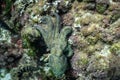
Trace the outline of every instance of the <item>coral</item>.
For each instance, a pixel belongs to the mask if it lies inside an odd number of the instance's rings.
[[[50,51],[49,62],[48,62],[50,67],[51,67],[52,72],[53,72],[56,77],[61,77],[63,75],[67,68],[68,63],[67,62],[67,55],[68,57],[72,56],[72,51],[71,47],[67,41],[67,37],[72,31],[73,30],[69,27],[64,27],[60,32],[60,22],[58,14],[54,13],[52,14],[55,15],[57,20],[56,19],[55,24],[53,24],[50,16],[46,16],[41,19],[42,23],[46,24],[47,26],[48,24],[48,29],[44,29],[40,26],[36,26],[37,29],[39,30],[43,37],[47,46]]]

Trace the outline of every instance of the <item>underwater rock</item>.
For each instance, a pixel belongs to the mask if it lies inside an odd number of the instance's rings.
[[[33,27],[25,26],[23,30],[22,29],[21,34],[23,38],[29,40],[27,41],[33,42],[36,38],[40,37],[40,35],[38,31]]]
[[[119,21],[120,23],[120,19],[118,19],[118,20],[111,24],[110,27],[113,28],[113,27],[116,28],[120,26]]]
[[[120,0],[112,0],[115,2],[120,2]]]
[[[114,2],[111,0],[110,1],[110,5],[108,9],[108,10],[113,11],[119,10],[118,11],[120,10],[120,5],[119,7],[120,3],[120,2]]]
[[[69,11],[70,7],[71,9],[72,3],[71,5],[72,1],[73,0],[61,0],[60,3],[59,3],[57,8],[60,13],[67,13],[65,12]]]
[[[87,66],[89,61],[88,57],[86,53],[81,53],[83,52],[79,53],[75,53],[71,60],[72,68],[78,72],[79,73],[83,70],[84,72],[84,70]]]
[[[114,38],[114,37],[111,33],[107,32],[103,32],[105,33],[101,33],[101,39],[105,42],[109,43],[113,42]]]
[[[24,48],[27,48],[28,52],[29,55],[32,56],[36,55],[37,50],[36,50],[34,45],[37,45],[33,43],[38,40],[38,38],[42,37],[40,36],[42,35],[38,33],[40,32],[33,27],[27,26],[26,26],[22,29],[21,34],[22,38],[24,42],[23,41],[24,46],[23,44]]]
[[[114,23],[116,21],[120,18],[120,13],[119,15],[120,11],[114,11],[111,17],[110,22],[110,23]]]
[[[62,16],[62,22],[63,26],[72,26],[72,25],[74,21],[72,12],[68,12],[68,13]]]
[[[109,0],[96,0],[96,8],[97,12],[102,14],[103,13],[106,11],[109,6]]]
[[[120,37],[120,28],[116,28],[115,31],[115,36],[118,40]]]
[[[78,2],[81,2],[81,4],[83,4],[83,9],[87,9],[87,10],[93,10],[93,11],[96,10],[98,13],[103,14],[108,8],[110,4],[109,0],[82,0],[80,1],[78,0]],[[85,4],[83,2],[86,2]],[[83,2],[82,2],[83,1]]]
[[[120,56],[120,42],[116,42],[118,43],[115,43],[111,46],[110,51],[116,55]]]
[[[82,0],[85,2],[95,2],[95,0]]]
[[[8,31],[1,28],[0,29],[0,34],[1,32],[0,37],[0,42],[6,42],[10,43],[11,39],[11,33]]]
[[[1,46],[3,47],[0,47],[1,50],[0,55],[1,55],[0,58],[1,58],[0,61],[0,67],[8,67],[12,68],[10,67],[15,66],[22,56],[22,50],[21,50],[18,48],[14,46],[9,46],[11,45],[7,43],[5,44],[6,43],[0,45]],[[5,45],[7,46],[4,46]]]
[[[85,26],[80,29],[82,30],[80,30],[83,36],[90,36],[90,35],[94,37],[95,38],[99,39],[99,27],[101,26],[95,23],[91,23],[93,24],[89,24],[89,26]]]
[[[9,27],[6,23],[2,22],[0,24],[0,56],[1,54],[0,59],[1,57],[0,62],[0,67],[3,67],[10,68],[16,65],[17,61],[18,62],[22,55],[22,48],[21,44],[22,43],[18,44],[19,39],[18,35],[16,35],[14,34],[14,30],[10,29],[12,28],[9,28]],[[13,31],[13,34],[12,32]]]
[[[79,23],[81,25],[87,25],[91,23],[91,22],[96,23],[103,19],[103,16],[102,16],[98,14],[92,14],[88,12],[86,13],[87,12],[83,12],[81,16],[79,13],[78,17],[76,17],[74,24],[77,23]],[[80,16],[82,17],[79,17]]]
[[[1,68],[0,71],[0,79],[3,80],[11,80],[11,75],[8,70],[4,69]]]
[[[37,79],[36,75],[38,74],[37,71],[39,68],[38,68],[35,60],[27,55],[26,52],[28,51],[25,51],[22,57],[19,62],[19,65],[18,66],[13,68],[10,70],[11,76],[13,80],[21,80],[32,79],[36,80]],[[38,72],[39,72],[39,71],[38,70]]]
[[[95,5],[96,7],[95,3],[90,3],[86,5],[85,9],[91,10],[95,10]]]

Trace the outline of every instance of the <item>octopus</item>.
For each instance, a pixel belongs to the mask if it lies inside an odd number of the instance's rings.
[[[48,28],[46,29],[39,25],[37,25],[35,26],[38,31],[39,31],[43,38],[46,44],[49,51],[50,51],[50,56],[49,54],[48,61],[49,67],[50,67],[52,72],[55,76],[56,77],[62,77],[65,73],[69,66],[68,63],[68,59],[73,55],[73,51],[70,44],[69,45],[68,39],[72,32],[72,28],[68,26],[66,26],[61,29],[60,18],[60,16],[56,13],[52,13],[50,17],[50,15],[43,16],[41,20],[41,23],[47,25]],[[55,21],[53,21],[51,16],[55,16],[55,18],[56,16]]]

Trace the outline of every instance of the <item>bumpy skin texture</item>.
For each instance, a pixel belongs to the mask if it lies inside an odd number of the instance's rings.
[[[64,27],[63,29],[60,29],[61,25],[60,27],[60,18],[58,14],[54,13],[53,14],[56,18],[55,24],[54,25],[50,16],[44,16],[41,20],[43,24],[47,24],[48,25],[48,29],[43,29],[42,27],[38,26],[36,27],[40,32],[42,35],[47,46],[50,51],[50,55],[48,60],[49,66],[50,66],[53,73],[56,77],[61,77],[64,73],[66,70],[68,65],[67,58],[68,57],[72,56],[73,52],[71,48],[71,46],[72,45],[68,44],[68,39],[67,41],[68,35],[72,33],[72,28],[68,27]]]

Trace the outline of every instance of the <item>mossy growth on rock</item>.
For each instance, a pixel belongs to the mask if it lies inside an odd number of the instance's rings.
[[[114,23],[116,21],[120,18],[120,11],[115,11],[115,13],[114,11],[111,17],[110,22],[110,23]]]
[[[107,57],[100,55],[102,54],[97,54],[94,56],[92,56],[89,62],[90,63],[87,69],[87,71],[91,71],[100,70],[107,70],[109,67],[109,60],[105,58]]]
[[[26,27],[22,30],[21,34],[24,42],[23,45],[24,48],[28,49],[28,55],[32,56],[36,56],[35,55],[36,50],[32,43],[33,42],[34,42],[36,38],[40,37],[40,34],[39,33],[35,28],[31,27]]]
[[[74,54],[74,55],[71,60],[72,66],[73,69],[78,71],[84,68],[86,68],[89,62],[88,56],[87,53],[82,52],[78,53]]]
[[[95,44],[98,40],[98,38],[93,36],[89,36],[88,35],[87,40],[89,43],[90,44]]]
[[[97,5],[96,3],[96,8],[97,12],[102,14],[103,13],[105,12],[108,7],[108,5],[107,4],[99,3]]]
[[[120,42],[116,42],[118,43],[115,43],[111,46],[110,50],[111,52],[117,54],[115,55],[120,55]]]

